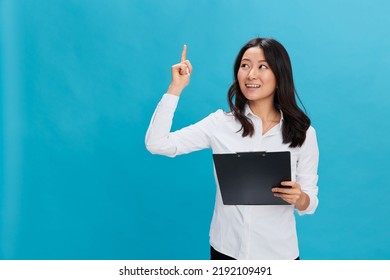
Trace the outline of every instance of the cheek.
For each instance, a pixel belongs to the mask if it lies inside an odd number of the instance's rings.
[[[274,75],[272,74],[274,73],[269,73],[266,75],[264,75],[262,80],[264,81],[262,82],[267,82],[268,84],[273,85],[275,86],[276,84],[276,79]]]
[[[239,70],[237,74],[237,77],[238,81],[239,81],[245,78],[244,75],[243,71]]]
[[[246,77],[245,75],[242,71],[238,71],[237,76],[237,80],[239,84],[240,88],[245,82]]]

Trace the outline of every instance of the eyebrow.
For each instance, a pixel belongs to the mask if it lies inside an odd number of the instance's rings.
[[[250,61],[251,63],[251,60],[247,58],[244,58],[240,61]],[[260,60],[257,62],[267,62],[267,60]]]

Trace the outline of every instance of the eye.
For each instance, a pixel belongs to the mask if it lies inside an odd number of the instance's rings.
[[[263,64],[259,66],[259,69],[267,69],[269,68],[265,65]]]
[[[244,63],[242,65],[241,63],[241,68],[245,69],[250,67],[249,66],[249,65]]]

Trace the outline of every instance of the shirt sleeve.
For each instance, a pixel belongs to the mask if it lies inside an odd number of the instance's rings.
[[[301,153],[298,160],[297,170],[296,174],[297,178],[297,182],[300,183],[302,191],[303,191],[308,195],[310,199],[310,203],[307,209],[302,211],[298,211],[299,215],[309,214],[313,214],[317,207],[319,202],[318,197],[318,173],[319,151],[317,142],[316,133],[313,127],[310,127],[307,132],[306,139],[302,146]]]
[[[174,113],[178,103],[179,97],[171,94],[164,94],[153,115],[145,137],[145,142],[147,150],[154,154],[158,154],[173,157],[177,155],[184,154],[210,147],[210,139],[209,135],[215,122],[215,113],[194,124],[173,132],[171,130]]]

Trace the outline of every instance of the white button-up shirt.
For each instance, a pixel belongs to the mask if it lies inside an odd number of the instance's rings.
[[[283,144],[282,131],[283,116],[279,124],[269,130],[266,134],[262,136],[262,122],[260,118],[253,114],[247,105],[244,113],[253,121],[255,132],[253,136],[242,137],[241,125],[232,114],[219,110],[211,114],[199,122],[174,132],[170,131],[174,114],[179,98],[170,94],[164,94],[154,113],[147,132],[145,141],[147,149],[152,153],[172,157],[211,147],[213,153],[229,153],[255,151],[290,151],[292,179],[300,184],[302,190],[310,197],[310,203],[307,210],[297,212],[301,215],[314,213],[318,203],[317,171],[318,167],[319,154],[315,131],[312,126],[307,130],[305,143],[300,147],[290,148],[287,144]],[[215,205],[210,231],[210,244],[218,251],[237,259],[295,259],[299,254],[294,212],[294,206],[290,205],[224,205],[221,196],[216,173],[214,168],[215,181],[217,187]]]

